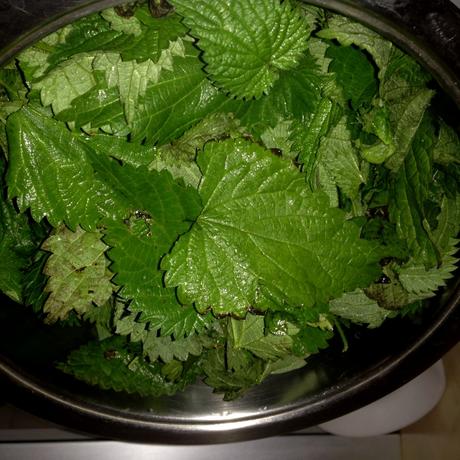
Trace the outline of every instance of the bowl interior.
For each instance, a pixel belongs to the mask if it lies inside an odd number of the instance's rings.
[[[45,326],[27,309],[14,303],[5,297],[1,297],[0,322],[3,326],[0,336],[0,369],[7,378],[9,395],[15,403],[77,429],[125,439],[161,442],[218,442],[272,434],[321,422],[357,408],[394,389],[431,365],[458,340],[460,329],[458,301],[459,295],[458,283],[454,280],[443,293],[430,302],[417,320],[407,318],[390,320],[377,330],[355,327],[348,332],[349,350],[343,354],[341,340],[335,339],[329,349],[311,358],[305,368],[285,375],[273,376],[238,400],[227,403],[203,384],[196,384],[174,397],[144,398],[108,391],[101,391],[77,381],[55,370],[54,363],[63,359],[69,351],[88,339],[90,332],[58,326]],[[36,27],[21,41],[15,43],[4,56],[48,32],[80,16],[120,2],[78,2],[78,8],[47,23],[45,27]],[[392,29],[379,30],[379,25],[388,23],[376,14],[362,10],[360,20],[388,36],[392,36]],[[350,15],[350,2],[319,2],[312,3],[333,7],[336,11]],[[459,113],[441,96],[438,107],[456,117]],[[394,39],[406,41],[408,50],[419,45],[408,36],[399,35]],[[441,72],[435,75],[441,81],[446,75]],[[434,59],[429,52],[427,59]]]

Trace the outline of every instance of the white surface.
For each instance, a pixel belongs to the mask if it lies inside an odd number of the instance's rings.
[[[343,436],[360,437],[380,435],[396,431],[417,421],[434,408],[441,398],[445,389],[445,375],[442,361],[438,361],[436,364],[405,385],[395,391],[367,406],[319,426],[329,433]]]
[[[382,437],[360,439],[360,440],[323,435],[289,435],[276,437],[255,441],[207,446],[168,446],[133,444],[105,441],[89,441],[25,443],[0,443],[0,460],[100,460],[104,459],[117,460],[135,459],[140,460],[166,459],[171,460],[233,460],[237,459],[246,460],[293,460],[297,459],[308,460],[369,460],[372,451],[372,460],[400,460],[400,442],[398,434]]]

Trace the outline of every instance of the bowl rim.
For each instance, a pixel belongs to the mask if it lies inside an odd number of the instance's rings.
[[[82,402],[60,394],[4,357],[0,355],[0,372],[6,379],[7,394],[16,405],[39,415],[46,414],[47,418],[75,429],[107,437],[131,441],[182,444],[205,444],[246,440],[269,436],[324,422],[342,415],[365,405],[396,389],[432,365],[460,340],[460,283],[457,283],[452,295],[429,329],[419,336],[405,349],[376,368],[367,369],[359,378],[335,385],[322,393],[322,397],[306,407],[301,402],[265,413],[236,419],[207,422],[191,421],[180,425],[165,418],[159,421],[153,421],[135,414],[128,415],[117,411]],[[432,48],[390,19],[357,2],[332,0],[299,0],[355,19],[389,39],[415,58],[430,71],[442,88],[460,109],[460,76],[455,75],[449,66]],[[52,18],[25,33],[0,52],[0,66],[23,49],[57,29],[81,17],[126,2],[122,0],[88,0],[87,2]]]

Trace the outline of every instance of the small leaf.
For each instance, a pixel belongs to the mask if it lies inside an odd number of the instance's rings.
[[[80,56],[70,59],[59,65],[45,76],[34,84],[33,88],[41,91],[41,99],[44,106],[51,105],[54,113],[57,114],[63,110],[70,107],[73,100],[90,90],[96,83],[95,79],[92,72],[92,63],[95,56],[90,55],[86,56]]]
[[[202,353],[203,347],[198,335],[193,334],[183,338],[174,339],[169,336],[161,337],[157,336],[156,332],[148,332],[143,344],[143,348],[144,352],[149,358],[151,362],[155,362],[159,357],[163,362],[168,363],[175,359],[182,361],[186,361],[188,359],[189,355],[198,356]]]
[[[52,323],[58,320],[64,320],[73,309],[80,317],[90,310],[93,304],[102,307],[112,295],[113,286],[110,281],[112,276],[108,269],[109,262],[105,257],[106,246],[101,240],[101,234],[97,232],[86,232],[80,228],[73,232],[64,226],[60,226],[42,245],[42,249],[51,253],[45,264],[44,272],[49,278],[44,291],[50,293],[45,303],[43,310],[47,315],[46,322]]]
[[[330,312],[340,317],[359,324],[367,324],[369,328],[375,328],[380,326],[386,318],[392,316],[390,311],[380,307],[377,302],[366,295],[362,289],[356,289],[355,291],[346,293],[337,299],[333,299],[330,303]]]

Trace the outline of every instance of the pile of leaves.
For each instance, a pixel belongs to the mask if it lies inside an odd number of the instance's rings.
[[[140,3],[111,9],[82,19],[50,35],[22,53],[0,71],[0,134],[2,181],[0,240],[0,289],[12,299],[33,309],[47,324],[60,323],[94,327],[94,340],[71,353],[59,369],[102,388],[154,396],[173,394],[200,378],[230,400],[271,375],[301,368],[309,356],[326,347],[336,331],[344,337],[351,323],[377,328],[385,320],[416,311],[453,277],[459,220],[460,141],[454,130],[429,110],[434,94],[430,76],[410,57],[372,31],[348,19],[301,3],[275,0],[169,0],[156,9]]]

